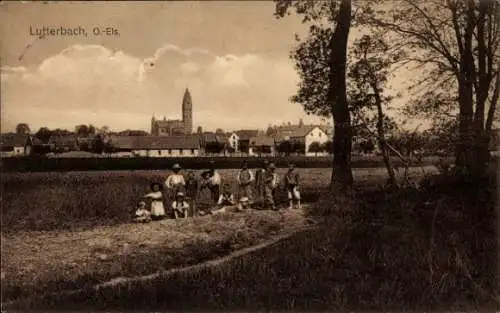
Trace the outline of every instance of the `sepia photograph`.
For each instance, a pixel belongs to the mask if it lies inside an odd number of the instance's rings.
[[[9,1],[0,2],[0,140],[1,312],[74,311],[103,312],[233,311],[422,312],[500,312],[499,207],[500,109],[500,0],[342,0],[180,1]]]

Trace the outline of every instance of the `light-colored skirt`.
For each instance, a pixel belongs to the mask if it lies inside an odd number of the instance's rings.
[[[154,216],[163,216],[165,215],[165,211],[163,201],[152,201],[151,206],[151,215]]]

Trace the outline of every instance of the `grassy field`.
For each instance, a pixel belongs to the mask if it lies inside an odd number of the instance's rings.
[[[130,218],[129,212],[137,202],[148,190],[151,181],[164,182],[170,171],[111,171],[107,172],[28,173],[2,173],[2,219],[1,224],[3,232],[22,230],[42,230],[88,228],[100,225],[111,225],[128,222]],[[304,202],[314,202],[327,189],[330,179],[331,169],[298,169],[302,179],[302,193]],[[386,173],[383,168],[371,168],[367,169],[353,169],[356,185],[384,183]],[[235,191],[237,170],[220,170],[223,180],[231,185]],[[421,176],[423,172],[436,171],[433,167],[413,168],[411,172],[413,176]],[[278,200],[286,203],[286,194],[282,189],[278,194]],[[208,203],[208,194],[201,194],[201,203]],[[277,169],[278,174],[283,175],[286,169]]]
[[[184,220],[166,220],[144,224],[124,224],[106,227],[102,226],[87,230],[75,231],[62,231],[22,232],[2,234],[2,300],[7,301],[54,292],[78,289],[95,285],[117,277],[127,277],[150,274],[155,272],[198,263],[226,255],[231,252],[254,245],[278,235],[288,234],[309,224],[301,211],[295,210],[281,212],[259,211],[200,217]]]
[[[500,307],[500,296],[498,292],[498,229],[497,224],[498,212],[495,206],[497,191],[495,182],[488,183],[431,185],[424,190],[409,189],[392,192],[360,192],[349,198],[325,199],[312,208],[309,214],[326,219],[322,227],[297,234],[274,245],[217,266],[205,267],[185,273],[158,277],[147,281],[133,282],[96,291],[87,290],[68,297],[53,296],[38,304],[37,308],[60,309],[80,308],[90,310],[153,310],[240,309],[283,310],[391,311],[498,311]]]
[[[4,174],[2,180],[2,297],[6,300],[53,291],[87,287],[118,276],[132,276],[152,273],[159,270],[194,264],[228,254],[233,251],[259,243],[280,234],[288,234],[309,223],[299,210],[278,212],[260,211],[211,217],[201,217],[184,221],[168,220],[144,225],[130,224],[129,210],[147,190],[151,181],[163,182],[169,171],[123,171],[118,172],[91,172]],[[325,192],[332,172],[325,169],[299,169],[302,179],[302,191],[306,205],[311,205]],[[354,174],[357,185],[370,185],[383,184],[386,176],[385,169],[355,169]],[[235,187],[236,170],[220,170],[224,181]],[[416,177],[436,170],[428,167],[412,169],[411,174]],[[282,190],[277,198],[286,206],[286,196]],[[201,202],[206,201],[207,195],[202,195]],[[278,173],[282,175],[285,169],[279,169]]]

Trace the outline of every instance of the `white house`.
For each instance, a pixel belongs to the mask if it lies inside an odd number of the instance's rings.
[[[239,150],[239,137],[237,133],[235,131],[228,136],[228,145],[236,152],[240,151]]]
[[[305,133],[305,138],[306,154],[307,156],[311,156],[318,155],[318,153],[309,151],[312,143],[317,142],[322,145],[326,143],[329,139],[329,138],[325,131],[321,129],[322,128],[316,126],[316,127],[312,128],[309,132]],[[319,153],[322,154],[327,154],[325,153]]]
[[[125,157],[129,156],[148,157],[192,157],[200,155],[200,143],[199,138],[195,135],[177,135],[175,136],[114,136],[110,138],[110,144],[112,148],[113,155]]]
[[[1,157],[6,157],[21,156],[30,155],[32,151],[33,143],[32,137],[30,135],[16,134],[1,134],[0,139]]]
[[[275,140],[279,142],[284,141],[289,141],[303,144],[305,148],[305,155],[309,156],[326,155],[328,152],[322,152],[310,151],[311,145],[312,143],[316,142],[321,145],[323,145],[332,138],[330,134],[329,136],[324,128],[325,127],[314,125],[292,125],[288,126],[283,126],[278,128],[278,132]]]

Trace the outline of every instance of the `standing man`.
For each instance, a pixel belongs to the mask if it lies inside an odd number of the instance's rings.
[[[300,209],[301,207],[300,199],[299,182],[299,174],[295,169],[295,167],[293,163],[289,163],[289,169],[285,176],[285,187],[287,190],[289,202],[289,208],[293,210],[293,205],[295,199],[297,202],[297,208]]]
[[[275,172],[276,166],[272,163],[268,165],[268,170],[265,177],[265,203],[269,206],[274,210],[276,210],[276,199],[275,201],[276,190],[278,186],[278,176]]]
[[[257,201],[264,203],[265,201],[265,178],[267,171],[268,164],[267,160],[264,160],[262,164],[262,168],[257,169],[255,177],[255,187],[257,195]]]
[[[174,201],[178,192],[183,192],[186,185],[184,177],[180,172],[181,168],[179,164],[175,163],[172,167],[172,169],[173,173],[166,179],[165,183],[169,196],[172,201]]]
[[[238,198],[240,199],[244,197],[247,197],[250,202],[252,201],[252,187],[251,185],[255,180],[253,172],[248,168],[248,165],[246,161],[242,164],[242,169],[238,172],[237,181],[239,189],[238,190]]]

